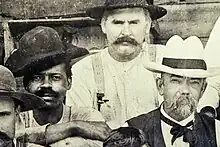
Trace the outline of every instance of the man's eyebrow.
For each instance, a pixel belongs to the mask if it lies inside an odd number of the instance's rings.
[[[201,78],[191,78],[191,80],[197,80],[201,81],[203,79]]]
[[[184,78],[182,76],[172,74],[170,75],[171,79],[172,77],[177,78]]]
[[[137,19],[135,20],[130,20],[127,22],[132,23],[137,23],[141,21]]]
[[[124,22],[124,20],[115,19],[111,21],[114,23],[121,22]]]

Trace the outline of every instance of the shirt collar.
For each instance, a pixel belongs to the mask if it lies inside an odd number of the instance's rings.
[[[194,112],[188,117],[185,119],[181,121],[178,121],[169,116],[165,111],[163,105],[161,105],[160,110],[161,112],[164,116],[165,117],[170,120],[182,126],[184,126],[191,121],[194,120]]]

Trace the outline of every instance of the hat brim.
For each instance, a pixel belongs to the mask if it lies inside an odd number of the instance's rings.
[[[21,112],[26,111],[34,109],[41,108],[46,106],[46,104],[44,100],[42,98],[30,93],[18,92],[12,92],[4,91],[0,91],[0,95],[3,97],[8,97],[13,99],[14,101],[15,99],[15,103],[18,103],[21,107]]]
[[[14,59],[18,59],[17,56],[19,50],[15,51],[8,59],[6,62],[5,66],[9,68],[11,70],[15,77],[19,77],[23,76],[27,73],[33,68],[37,66],[35,65],[41,65],[39,66],[43,68],[42,69],[49,67],[52,65],[56,65],[69,60],[83,56],[89,53],[88,50],[87,50],[83,48],[79,48],[75,46],[70,47],[70,46],[64,51],[66,52],[61,52],[59,51],[51,53],[52,52],[45,54],[40,54],[30,58],[25,59],[22,63],[20,62],[18,62]]]
[[[101,19],[105,10],[110,10],[124,8],[129,8],[140,7],[148,10],[150,14],[151,19],[154,20],[158,19],[166,15],[167,14],[167,10],[165,8],[154,5],[137,5],[131,4],[133,5],[120,5],[105,7],[107,6],[99,6],[91,8],[89,8],[86,12],[86,14],[92,18],[99,19]]]
[[[196,78],[205,78],[215,76],[220,74],[220,68],[209,68],[208,70],[196,69],[179,69],[173,68],[163,65],[152,62],[149,62],[144,64],[144,67],[149,70],[156,73],[167,73],[176,75],[180,76]]]

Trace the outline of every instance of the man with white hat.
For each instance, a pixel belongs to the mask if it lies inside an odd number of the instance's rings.
[[[215,110],[209,107],[201,110],[200,113],[197,113],[197,106],[207,86],[206,79],[207,77],[214,76],[220,72],[211,72],[207,67],[204,55],[204,51],[202,43],[196,36],[192,36],[184,40],[176,35],[169,39],[163,53],[162,63],[146,63],[145,67],[149,70],[157,73],[161,73],[161,77],[157,81],[157,85],[160,95],[163,95],[164,100],[161,107],[150,112],[131,119],[127,121],[127,125],[140,129],[144,131],[147,143],[152,147],[172,147],[170,146],[179,147],[215,147],[220,146],[220,122],[211,117],[206,114],[206,110],[213,111]]]
[[[101,53],[85,58],[73,66],[72,71],[76,74],[73,77],[73,85],[67,93],[67,105],[75,105],[97,109],[101,112],[104,118],[112,128],[117,128],[125,121],[130,118],[149,111],[159,106],[159,103],[157,97],[157,91],[153,74],[146,70],[144,68],[142,64],[143,60],[147,62],[149,59],[148,48],[149,33],[151,26],[152,20],[156,20],[166,15],[167,9],[154,5],[152,0],[106,0],[104,5],[87,9],[87,13],[90,17],[101,20],[101,27],[107,38],[107,45]]]

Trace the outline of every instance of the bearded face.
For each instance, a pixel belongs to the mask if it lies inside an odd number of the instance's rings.
[[[205,88],[204,89],[205,84],[205,80],[201,78],[195,78],[183,77],[175,75],[169,74],[164,73],[163,75],[162,73],[162,77],[158,83],[158,86],[160,94],[163,95],[164,99],[164,108],[167,113],[172,117],[176,117],[174,119],[178,120],[182,120],[188,117],[189,116],[196,110],[199,100],[201,97]]]

